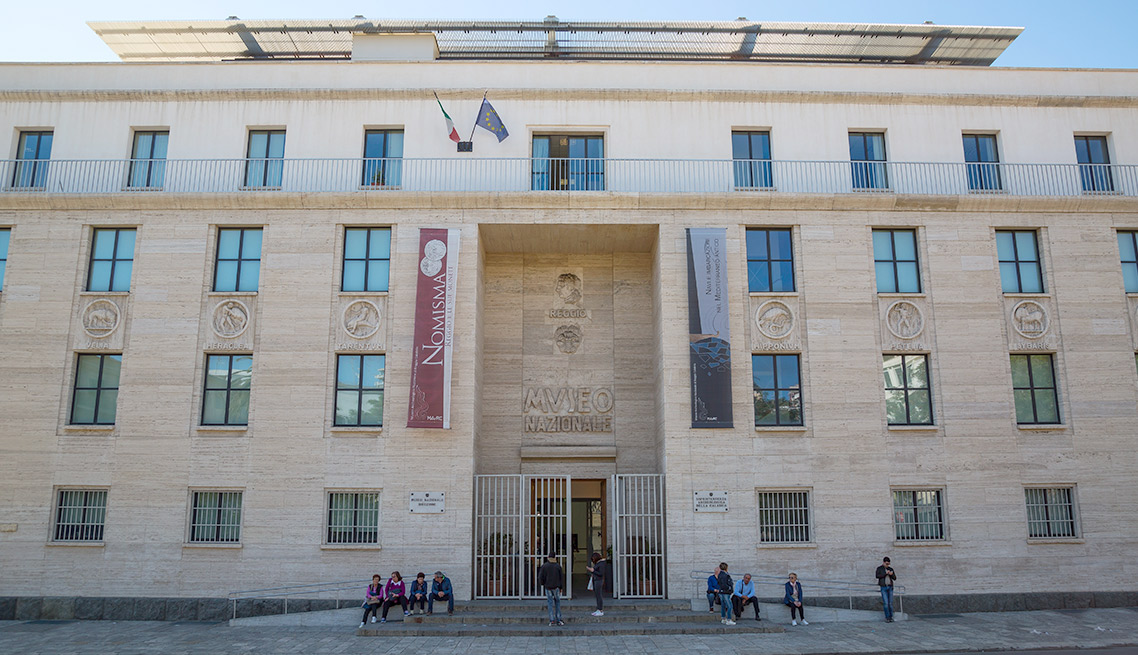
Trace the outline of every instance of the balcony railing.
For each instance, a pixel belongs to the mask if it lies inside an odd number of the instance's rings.
[[[1138,165],[804,161],[679,159],[431,158],[362,159],[243,159],[1,160],[3,193],[105,194],[110,193],[185,193],[410,191],[415,192],[512,192],[545,191],[644,193],[708,193],[761,192],[827,194],[874,194],[1056,196],[1109,195],[1138,196]],[[251,176],[249,170],[273,173]]]

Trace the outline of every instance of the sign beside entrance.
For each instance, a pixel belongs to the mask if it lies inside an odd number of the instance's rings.
[[[428,514],[429,513],[444,513],[445,509],[445,492],[410,492],[410,513]]]
[[[460,233],[459,229],[420,229],[420,244],[417,261],[418,270],[408,416],[407,427],[449,429],[454,325]]]
[[[687,234],[689,344],[692,428],[716,428],[733,427],[731,383],[730,369],[731,365],[725,228],[688,228]]]
[[[694,512],[729,512],[728,497],[728,492],[724,491],[693,491]]]

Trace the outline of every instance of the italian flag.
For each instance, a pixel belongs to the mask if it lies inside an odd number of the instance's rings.
[[[461,141],[460,137],[453,124],[451,117],[446,112],[436,94],[436,99],[443,114],[446,124],[446,128],[448,133],[448,137],[453,141],[457,143]]]

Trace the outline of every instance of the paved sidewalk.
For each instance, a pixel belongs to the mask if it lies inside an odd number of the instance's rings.
[[[981,650],[1080,649],[1138,645],[1138,608],[1100,609],[942,615],[895,623],[819,623],[787,629],[786,633],[763,635],[731,634],[725,626],[723,635],[590,637],[494,637],[448,638],[409,637],[373,638],[355,637],[355,624],[337,628],[295,628],[233,627],[223,624],[156,622],[62,621],[0,622],[0,653],[129,653],[133,654],[296,653],[463,654],[491,652],[500,655],[631,653],[706,653],[710,655],[776,654],[965,652]]]

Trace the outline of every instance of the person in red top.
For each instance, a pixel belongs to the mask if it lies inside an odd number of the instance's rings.
[[[386,623],[389,608],[397,603],[401,605],[405,617],[409,614],[405,585],[398,571],[394,571],[384,588],[384,595],[385,599],[382,608],[382,612],[381,623]]]

